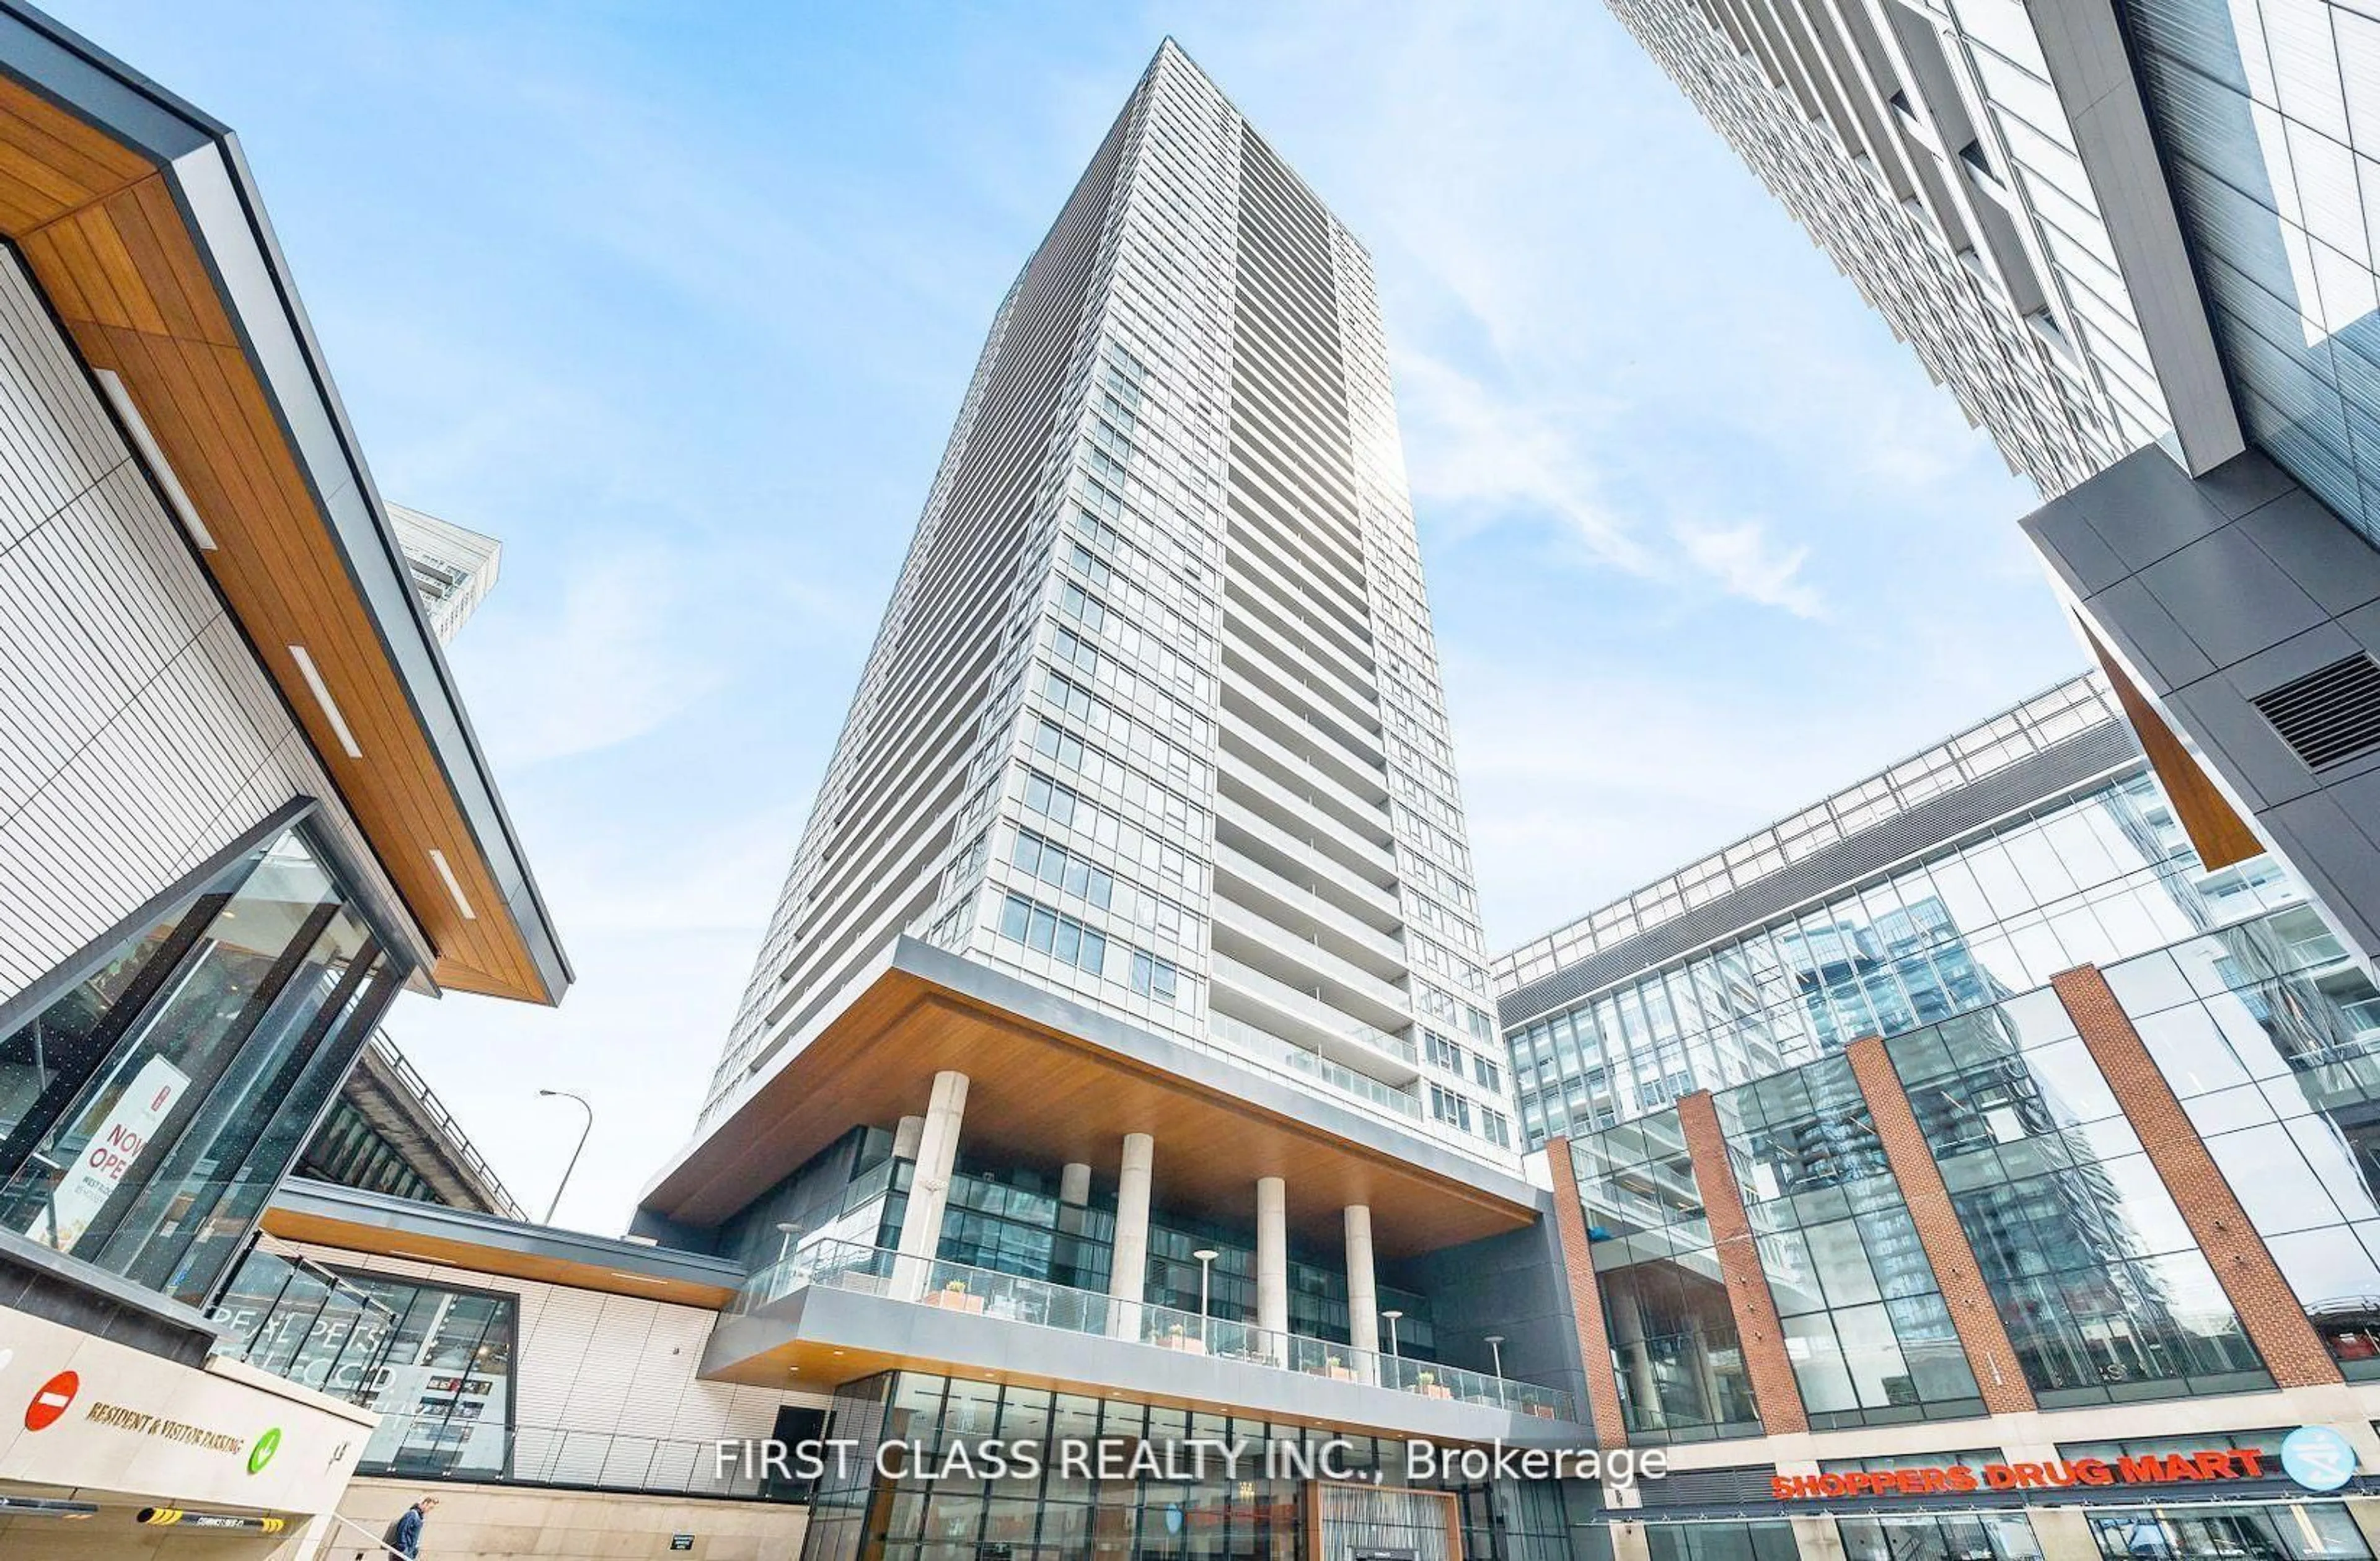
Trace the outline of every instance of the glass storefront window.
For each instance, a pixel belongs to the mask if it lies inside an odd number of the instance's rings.
[[[1436,1484],[1426,1494],[1347,1482],[1325,1491],[1322,1536],[1310,1534],[1304,1481],[1270,1477],[1258,1461],[1228,1472],[1218,1463],[1206,1479],[1080,1478],[1050,1458],[1039,1473],[1000,1480],[881,1478],[865,1458],[829,1470],[812,1500],[807,1561],[979,1561],[1001,1556],[1024,1561],[1293,1561],[1326,1550],[1446,1555],[1450,1517],[1463,1531],[1464,1554],[1510,1561],[1573,1561],[1608,1553],[1591,1521],[1600,1516],[1592,1485],[1552,1482]],[[1192,1437],[1256,1448],[1336,1441],[1333,1459],[1347,1470],[1383,1470],[1385,1486],[1405,1485],[1402,1442],[1137,1402],[898,1372],[845,1384],[835,1392],[830,1435],[905,1441],[931,1452],[964,1437],[1060,1435],[1170,1444]],[[1791,1561],[1767,1547],[1742,1561]]]
[[[1847,1060],[1835,1057],[1715,1096],[1715,1104],[1784,1334],[1786,1347],[1813,1429],[1981,1415],[1985,1410],[1928,1260]]]
[[[1837,1527],[1846,1561],[2039,1561],[2041,1552],[2030,1520],[2019,1514],[1986,1513],[1983,1514],[1888,1515],[1839,1518]]]
[[[2044,1408],[2267,1388],[2272,1382],[2204,1258],[2054,993],[2042,990],[1887,1043],[2031,1388]]]
[[[0,1224],[35,1240],[195,1305],[205,1301],[407,970],[388,953],[303,828],[285,829],[195,885],[176,910],[127,938],[114,955],[0,1041]]]
[[[2350,1379],[2380,1379],[2380,990],[2376,990],[2310,908],[2299,907],[2112,967],[2106,976],[2341,1370]]]
[[[1572,1152],[1628,1430],[1633,1441],[1677,1441],[1759,1434],[1761,1427],[1745,1371],[1741,1343],[1678,1116],[1674,1109],[1576,1140]]]
[[[516,1335],[516,1297],[362,1273],[343,1273],[338,1277],[385,1309],[372,1326],[385,1330],[373,1351],[373,1364],[349,1386],[334,1381],[328,1389],[380,1413],[382,1418],[358,1460],[358,1473],[501,1479],[509,1473],[512,1409],[511,1374]]]
[[[1798,1561],[1799,1550],[1790,1521],[1771,1520],[1720,1523],[1647,1523],[1644,1531],[1650,1561]]]
[[[2210,1507],[2143,1507],[2091,1510],[2088,1519],[2101,1553],[2109,1561],[2363,1561],[2373,1554],[2341,1503],[2303,1502],[2272,1506]]]

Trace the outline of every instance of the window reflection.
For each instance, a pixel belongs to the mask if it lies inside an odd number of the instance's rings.
[[[1988,1007],[2081,962],[2107,963],[2298,901],[2301,892],[2269,858],[2211,874],[2202,870],[2153,778],[2143,771],[2035,814],[1878,881],[1838,893],[1819,906],[1597,993],[1508,1035],[1524,1127],[1534,1145],[1557,1133],[1577,1137],[1659,1109],[1694,1088],[1727,1089],[1827,1054],[1864,1034],[1898,1035]]]
[[[188,898],[0,1043],[0,1225],[194,1304],[204,1301],[295,1154],[298,1144],[403,976],[302,829],[287,829],[193,887]]]
[[[2107,977],[2338,1364],[2350,1378],[2380,1379],[2380,995],[2311,909],[2301,907],[2112,967]]]
[[[1760,1431],[1735,1323],[1677,1114],[1671,1110],[1573,1142],[1572,1151],[1627,1426],[1633,1439],[1654,1441],[1755,1434]]]
[[[1714,1100],[1723,1131],[1737,1157],[1737,1177],[1784,1332],[1787,1350],[1813,1429],[1982,1414],[1984,1407],[1931,1267],[1847,1060],[1836,1057],[1718,1095]]]
[[[1887,1044],[2030,1386],[2044,1407],[2242,1390],[2271,1385],[2257,1353],[2054,993],[2039,992]]]

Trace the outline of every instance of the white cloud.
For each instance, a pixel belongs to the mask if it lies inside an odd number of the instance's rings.
[[[1430,458],[1411,474],[1415,495],[1438,514],[1455,519],[1457,534],[1521,513],[1558,520],[1593,560],[1642,576],[1660,574],[1658,559],[1636,538],[1634,526],[1606,501],[1587,457],[1586,431],[1606,415],[1606,409],[1587,403],[1558,404],[1549,398],[1518,399],[1500,393],[1473,376],[1428,356],[1406,356],[1399,365],[1399,409],[1402,425],[1430,449]]]
[[[1682,522],[1674,531],[1687,557],[1733,595],[1811,620],[1826,616],[1819,592],[1801,577],[1809,551],[1807,545],[1781,546],[1769,536],[1763,521],[1746,520],[1723,527]]]
[[[649,543],[573,561],[565,573],[561,599],[524,610],[516,599],[504,599],[505,612],[483,614],[464,627],[454,650],[468,668],[477,723],[495,763],[511,769],[608,749],[654,731],[716,684],[722,670],[704,658],[679,624],[686,600],[681,557],[671,550]]]

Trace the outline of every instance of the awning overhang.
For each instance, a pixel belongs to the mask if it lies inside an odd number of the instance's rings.
[[[948,1068],[969,1075],[961,1145],[1037,1163],[1080,1162],[1112,1179],[1126,1132],[1153,1136],[1156,1197],[1160,1206],[1252,1224],[1257,1178],[1283,1178],[1290,1228],[1324,1251],[1340,1244],[1348,1204],[1370,1206],[1376,1247],[1385,1258],[1419,1255],[1531,1226],[1539,1216],[1539,1192],[1524,1180],[1286,1082],[1111,1017],[914,939],[901,938],[848,985],[789,1057],[747,1089],[655,1181],[642,1200],[645,1210],[683,1225],[709,1228],[734,1214],[856,1124],[885,1126],[925,1109],[934,1073]]]
[[[28,7],[0,0],[0,234],[15,246],[86,366],[116,376],[171,475],[213,545],[192,545],[434,954],[428,974],[440,986],[550,1004],[572,978],[321,356],[236,141],[227,129]],[[312,686],[309,661],[345,732]]]

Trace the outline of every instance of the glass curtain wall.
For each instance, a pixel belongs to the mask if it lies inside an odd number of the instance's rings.
[[[942,1261],[1107,1294],[1113,1241],[1112,1189],[1095,1189],[1088,1204],[1062,1202],[1054,1171],[966,1155],[953,1176],[937,1256]],[[890,1156],[890,1135],[873,1128],[856,1131],[783,1181],[726,1228],[722,1246],[756,1267],[825,1241],[892,1249],[898,1242],[914,1165]],[[1201,1305],[1200,1249],[1217,1252],[1206,1286],[1209,1316],[1254,1324],[1257,1313],[1255,1248],[1248,1231],[1155,1210],[1150,1222],[1144,1301],[1195,1314]],[[1343,1266],[1302,1256],[1293,1248],[1289,1265],[1289,1325],[1293,1335],[1344,1344],[1352,1340]],[[1439,1360],[1429,1298],[1383,1282],[1377,1286],[1378,1305],[1403,1313],[1397,1325],[1399,1354],[1416,1360]]]
[[[1935,1277],[1847,1060],[1836,1057],[1715,1097],[1764,1270],[1782,1322],[1785,1344],[1813,1429],[1981,1415],[1985,1411]]]
[[[2301,907],[2114,966],[2105,974],[2343,1373],[2351,1380],[2380,1380],[2380,995],[2311,909]]]
[[[512,1372],[517,1336],[517,1301],[510,1295],[347,1271],[338,1277],[384,1309],[367,1327],[384,1330],[373,1367],[346,1397],[383,1417],[358,1460],[358,1473],[501,1479],[509,1473],[513,1406]]]
[[[2243,420],[2252,438],[2369,539],[2380,544],[2380,334],[2371,215],[2380,210],[2379,19],[2322,0],[2128,0],[2122,8],[2168,168]]]
[[[1303,1561],[1310,1547],[1302,1480],[1270,1477],[1255,1464],[1194,1480],[1075,1478],[1049,1458],[1033,1476],[987,1481],[880,1479],[865,1458],[827,1472],[813,1501],[806,1561],[977,1561],[1004,1556],[1019,1561]],[[1405,1485],[1403,1443],[1166,1406],[909,1373],[865,1378],[838,1389],[830,1424],[834,1436],[906,1441],[926,1462],[954,1444],[989,1440],[1150,1442],[1161,1451],[1190,1440],[1314,1447],[1333,1439],[1335,1463],[1359,1476],[1378,1470],[1381,1486]],[[1571,1537],[1597,1511],[1590,1485],[1503,1482],[1437,1485],[1455,1497],[1467,1554],[1490,1561],[1572,1561]]]
[[[1674,1109],[1575,1140],[1572,1152],[1630,1440],[1661,1442],[1758,1435],[1761,1429],[1742,1357],[1741,1342],[1678,1115]]]
[[[2045,990],[1887,1043],[2028,1382],[2043,1408],[2270,1388],[2272,1381],[2168,1192],[2055,994]]]
[[[285,829],[196,884],[176,909],[128,938],[84,978],[0,1040],[0,1226],[194,1305],[205,1302],[410,966],[384,946],[304,827]]]
[[[1524,1131],[1532,1147],[1554,1134],[1576,1135],[1657,1109],[1696,1088],[1720,1089],[1760,1079],[1870,1034],[1898,1035],[2045,985],[2052,974],[2083,962],[2107,963],[2301,900],[2303,892],[2270,857],[2212,874],[2204,872],[2153,777],[2143,771],[2024,817],[1870,883],[1840,891],[1806,912],[1707,948],[1507,1033]]]

